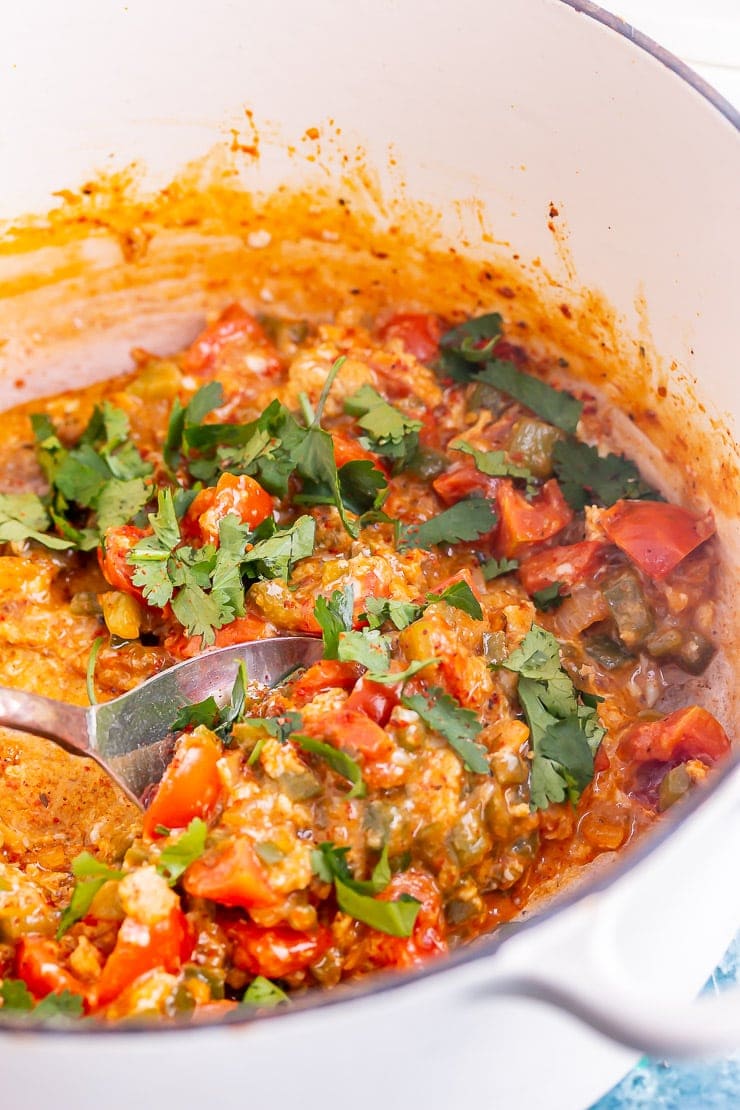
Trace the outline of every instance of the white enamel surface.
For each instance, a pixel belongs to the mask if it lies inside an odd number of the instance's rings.
[[[635,298],[645,298],[655,348],[698,378],[707,401],[738,418],[740,395],[732,342],[738,299],[740,143],[730,124],[678,76],[607,28],[555,0],[436,3],[319,0],[256,5],[224,0],[113,4],[76,0],[55,5],[33,0],[4,10],[0,57],[0,219],[47,208],[56,189],[75,186],[99,170],[141,162],[151,185],[163,185],[187,160],[200,156],[243,122],[247,104],[264,127],[261,167],[244,173],[250,187],[322,176],[321,170],[284,154],[284,145],[331,116],[343,126],[345,143],[360,142],[380,168],[392,147],[403,169],[382,175],[389,191],[402,175],[409,195],[447,209],[450,234],[460,232],[450,201],[477,197],[503,251],[541,260],[566,283],[569,275],[546,226],[549,202],[557,204],[570,230],[569,245],[579,284],[601,288],[635,331],[639,324]],[[726,811],[686,825],[679,860],[649,859],[631,889],[641,900],[631,906],[623,886],[575,911],[583,940],[565,939],[550,925],[518,939],[500,963],[473,965],[379,997],[244,1030],[98,1040],[12,1036],[0,1040],[3,1105],[128,1109],[134,1104],[193,1109],[213,1100],[226,1110],[250,1104],[317,1106],[340,1100],[357,1108],[413,1104],[441,1110],[465,1104],[573,1109],[588,1103],[622,1074],[634,1058],[571,1020],[528,1001],[471,998],[470,988],[525,953],[534,965],[562,941],[561,967],[576,980],[595,974],[586,941],[592,913],[613,927],[612,972],[655,997],[687,1001],[711,969],[737,924],[737,883],[715,881],[707,898],[701,879],[708,853],[718,875],[732,858]],[[471,206],[468,231],[477,225]]]

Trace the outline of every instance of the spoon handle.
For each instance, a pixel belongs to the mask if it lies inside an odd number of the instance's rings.
[[[34,734],[53,740],[74,753],[89,754],[90,746],[87,709],[16,689],[0,687],[0,725]]]

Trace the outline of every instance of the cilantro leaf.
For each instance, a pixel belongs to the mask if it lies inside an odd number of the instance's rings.
[[[346,586],[343,591],[335,590],[329,599],[319,595],[316,600],[314,607],[314,615],[321,628],[324,647],[324,659],[337,659],[340,633],[352,631],[354,607],[354,591],[351,584]]]
[[[427,601],[432,602],[446,601],[449,605],[462,611],[476,620],[483,620],[483,614],[481,605],[467,582],[462,580],[453,583],[445,588],[438,594],[430,592],[427,596]]]
[[[294,563],[311,555],[314,549],[316,524],[312,517],[305,515],[300,517],[289,527],[282,529],[276,527],[270,517],[264,524],[274,529],[273,534],[254,543],[242,558],[242,563],[248,574],[264,578],[287,578]]]
[[[569,595],[561,593],[564,583],[557,581],[532,593],[532,600],[539,611],[548,611],[558,608]]]
[[[319,740],[306,735],[294,735],[293,738],[303,751],[319,756],[338,774],[348,780],[353,786],[346,797],[351,798],[360,798],[366,796],[367,788],[362,776],[361,768],[357,762],[345,752]]]
[[[402,697],[401,702],[405,707],[415,711],[428,727],[444,738],[462,760],[466,770],[473,773],[490,775],[490,769],[485,748],[474,741],[482,729],[482,725],[473,711],[464,708],[451,696],[438,687],[432,687],[427,694],[417,694]]]
[[[34,494],[0,494],[0,542],[20,542],[31,539],[49,548],[61,550],[73,546],[73,541],[52,535],[46,534],[51,522],[50,518],[40,498]]]
[[[583,408],[583,403],[567,391],[554,388],[543,381],[518,369],[513,363],[503,360],[492,360],[487,363],[475,380],[487,383],[506,393],[546,421],[567,432],[574,434]]]
[[[371,460],[358,459],[349,461],[339,468],[338,477],[341,500],[345,507],[359,516],[379,510],[388,494],[388,483],[386,477]]]
[[[502,316],[494,312],[470,319],[446,332],[440,339],[440,369],[443,374],[457,381],[467,381],[475,376],[477,365],[490,357],[496,344],[502,335]]]
[[[394,901],[381,900],[373,897],[387,888],[392,878],[386,845],[369,881],[354,880],[346,859],[348,848],[338,848],[329,842],[323,842],[311,855],[312,868],[322,881],[334,883],[337,900],[340,909],[362,923],[389,935],[404,937],[411,935],[421,903],[403,893]]]
[[[397,545],[400,550],[412,548],[430,548],[439,544],[450,544],[473,541],[492,530],[498,520],[491,503],[484,498],[474,497],[467,500],[463,500],[423,523],[408,525],[400,524],[397,528]]]
[[[421,422],[407,416],[388,402],[372,387],[366,384],[345,401],[345,411],[357,418],[358,425],[367,434],[362,440],[363,446],[394,461],[394,472],[402,470],[413,458],[418,448],[418,433],[422,426]]]
[[[515,464],[507,460],[506,454],[503,450],[491,451],[483,451],[476,448],[465,441],[459,440],[450,445],[456,450],[467,454],[473,457],[477,470],[490,477],[509,477],[526,481],[528,494],[534,492],[536,488],[536,480],[531,471],[526,467]]]
[[[0,1016],[12,1012],[20,1012],[25,1013],[34,1009],[34,999],[23,980],[4,977],[0,983],[0,997],[3,1001],[3,1005],[0,1009]]]
[[[201,818],[195,817],[189,823],[186,829],[174,842],[167,844],[161,853],[157,865],[157,870],[167,881],[173,887],[180,877],[191,864],[202,856],[205,850],[208,827]]]
[[[110,867],[87,852],[82,852],[73,859],[71,869],[76,881],[69,904],[62,914],[56,934],[57,940],[61,938],[75,922],[84,918],[88,913],[96,894],[106,882],[119,880],[124,877],[124,872]]]
[[[570,505],[577,511],[589,504],[599,504],[607,508],[620,499],[664,500],[659,492],[644,482],[636,465],[625,457],[611,453],[601,457],[596,448],[571,438],[555,443],[553,455],[553,466],[564,496]]]
[[[124,479],[112,478],[103,485],[97,498],[97,528],[102,535],[107,529],[121,526],[130,520],[147,505],[151,497],[151,486],[140,478]]]
[[[280,743],[284,743],[291,734],[300,729],[303,723],[300,713],[293,711],[287,711],[275,717],[243,717],[239,723],[245,725],[262,728],[270,735],[276,738]],[[261,741],[258,741],[248,761],[251,766],[256,761],[259,752],[255,755],[258,745],[260,750],[264,743],[264,736]]]
[[[390,656],[388,642],[382,634],[376,630],[342,632],[339,637],[337,658],[343,662],[357,662],[366,667],[369,672],[381,674],[387,672]]]
[[[498,559],[492,558],[482,565],[481,569],[485,580],[489,581],[512,572],[518,568],[519,564],[518,560],[505,558]]]
[[[422,607],[415,604],[394,599],[380,598],[369,596],[365,600],[365,611],[363,615],[371,629],[380,629],[387,620],[398,630],[402,630],[419,618],[422,613]]]
[[[433,657],[422,660],[414,660],[403,671],[389,671],[385,673],[376,673],[372,672],[368,673],[368,678],[374,682],[389,685],[395,685],[400,683],[404,683],[410,678],[424,669],[429,666],[437,663],[438,659]]]
[[[242,998],[242,1003],[249,1006],[264,1008],[271,1008],[284,1003],[290,1002],[290,998],[283,990],[270,980],[262,976],[256,976],[246,990]]]
[[[503,663],[504,667],[519,674],[518,696],[531,733],[532,761],[530,783],[531,804],[533,808],[547,808],[548,804],[562,802],[567,796],[574,805],[594,775],[593,758],[605,731],[598,721],[596,706],[579,701],[578,693],[560,664],[558,643],[553,635],[534,625],[519,647]]]
[[[173,732],[178,733],[192,727],[204,726],[213,730],[219,721],[220,715],[220,709],[214,697],[210,696],[200,702],[181,708],[171,726]]]

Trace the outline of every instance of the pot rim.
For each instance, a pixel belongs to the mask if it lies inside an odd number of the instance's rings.
[[[408,973],[378,972],[356,983],[341,984],[330,991],[311,991],[292,1001],[290,1006],[260,1013],[230,1012],[213,1022],[194,1023],[187,1021],[158,1025],[143,1020],[119,1025],[106,1025],[77,1020],[63,1025],[35,1025],[22,1018],[0,1021],[0,1035],[17,1033],[49,1036],[102,1037],[138,1037],[145,1035],[212,1033],[216,1028],[249,1026],[255,1021],[282,1021],[311,1011],[358,1001],[390,992],[493,956],[511,936],[544,925],[585,898],[604,891],[647,859],[700,807],[710,803],[712,797],[740,765],[740,750],[736,749],[730,758],[713,770],[710,781],[661,817],[661,822],[601,874],[573,884],[573,888],[524,920],[508,922],[498,927],[494,933],[482,936],[445,957],[432,960]],[[667,67],[705,99],[740,133],[740,111],[686,63],[620,17],[588,0],[552,0],[566,6],[617,33]]]

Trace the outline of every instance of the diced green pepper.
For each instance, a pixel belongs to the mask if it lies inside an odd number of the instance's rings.
[[[321,784],[315,775],[307,769],[305,773],[285,772],[279,776],[278,781],[280,788],[288,797],[291,801],[296,802],[307,800],[316,796],[322,792]]]
[[[411,474],[425,481],[429,481],[438,476],[447,469],[450,463],[446,455],[433,449],[425,447],[419,447],[414,454],[407,469]]]
[[[507,649],[505,634],[503,631],[484,633],[483,642],[483,653],[488,662],[493,665],[500,665],[506,658],[509,653]]]
[[[260,323],[269,337],[281,352],[290,351],[305,340],[308,334],[309,328],[308,322],[304,320],[293,320],[265,315],[259,318]]]
[[[673,627],[658,629],[646,637],[645,644],[646,649],[653,657],[658,658],[674,655],[681,649],[682,637],[680,629]]]
[[[716,652],[715,646],[705,637],[697,631],[692,631],[685,635],[680,648],[676,655],[676,661],[682,669],[693,675],[701,674],[706,668]]]
[[[685,764],[681,764],[670,769],[664,776],[659,787],[658,804],[661,812],[666,810],[687,793],[691,785],[692,781]]]
[[[602,587],[602,593],[612,613],[620,640],[630,651],[640,647],[653,628],[653,616],[638,578],[632,571],[625,571]]]
[[[553,453],[555,444],[564,437],[562,431],[548,423],[532,418],[524,418],[515,423],[508,445],[508,453],[514,461],[527,467],[534,476],[542,479],[549,478],[553,472]]]
[[[584,643],[587,654],[596,662],[608,670],[615,670],[631,660],[633,656],[627,652],[623,646],[608,636],[600,634],[588,637]]]
[[[494,386],[484,382],[479,382],[473,387],[466,404],[468,411],[478,412],[481,408],[488,410],[497,418],[512,402],[511,398]]]

